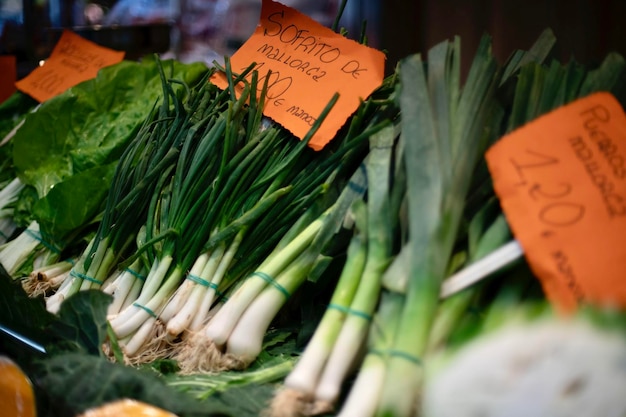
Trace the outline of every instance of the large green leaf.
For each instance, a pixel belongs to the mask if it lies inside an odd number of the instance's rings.
[[[108,189],[116,167],[116,162],[95,167],[72,176],[67,179],[56,184],[46,196],[36,201],[32,209],[32,214],[39,224],[42,231],[48,240],[54,243],[64,243],[55,241],[59,239],[63,239],[66,235],[91,221],[103,208],[103,202],[107,195]]]
[[[44,301],[40,299],[29,298],[19,284],[10,277],[0,264],[0,353],[9,355],[21,366],[27,369],[34,356],[43,354],[42,349],[53,340],[52,335],[46,333],[42,330],[55,320],[54,316],[46,311]]]
[[[13,159],[18,175],[23,182],[35,187],[40,197],[45,196],[56,184],[69,177],[93,167],[114,162],[162,95],[162,87],[156,60],[147,60],[143,62],[124,61],[101,70],[96,78],[86,81],[43,103],[36,113],[29,114],[13,140]],[[164,61],[163,65],[167,75],[191,84],[197,81],[208,69],[202,64],[184,64],[174,61]]]
[[[106,311],[111,299],[110,295],[97,291],[85,291],[68,298],[63,304],[58,316],[53,315],[47,311],[42,298],[30,298],[19,284],[8,275],[0,265],[0,352],[14,356],[20,365],[29,368],[33,360],[44,354],[48,356],[63,352],[78,352],[95,355],[100,354],[100,347],[106,336]]]
[[[163,380],[156,373],[146,370],[140,370],[114,363],[103,357],[93,356],[77,353],[67,353],[55,356],[41,363],[35,379],[42,396],[39,400],[46,407],[39,407],[40,416],[48,417],[75,416],[90,408],[116,400],[127,398],[142,401],[172,412],[181,417],[207,417],[221,415],[235,415],[225,412],[226,407],[217,401],[199,401],[184,393],[167,386]]]
[[[70,297],[62,303],[59,313],[59,320],[52,322],[47,331],[51,332],[63,339],[63,350],[68,350],[87,353],[91,355],[102,355],[101,347],[106,338],[107,332],[107,322],[106,317],[107,309],[112,300],[111,296],[99,290],[80,291]],[[59,350],[59,346],[49,346],[48,351]]]

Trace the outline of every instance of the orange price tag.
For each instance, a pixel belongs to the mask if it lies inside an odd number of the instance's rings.
[[[339,92],[339,99],[309,144],[314,150],[322,149],[335,135],[338,130],[358,107],[360,100],[366,98],[381,85],[384,75],[384,53],[346,38],[293,9],[271,0],[263,0],[260,21],[254,33],[231,58],[231,64],[234,72],[240,72],[254,62],[259,74],[259,85],[262,85],[270,69],[266,104],[264,114],[279,123],[300,138],[304,137],[334,94]],[[227,88],[227,82],[224,74],[216,72],[211,81],[221,88]]]
[[[513,233],[521,245],[531,268],[541,282],[547,296],[560,312],[574,312],[580,303],[626,307],[626,115],[618,102],[608,93],[596,93],[555,110],[505,136],[488,150],[486,157],[496,192]]]
[[[17,76],[16,57],[13,55],[5,55],[0,57],[0,74],[3,74],[0,78],[0,103],[4,102],[7,98],[13,94],[16,90],[15,81],[16,83]]]
[[[45,101],[84,81],[95,78],[101,68],[121,62],[125,53],[106,48],[89,41],[70,31],[65,30],[57,43],[50,56],[42,66],[36,68],[27,76],[16,83],[18,89],[40,102]]]

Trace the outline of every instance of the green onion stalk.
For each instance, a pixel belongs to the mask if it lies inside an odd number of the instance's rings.
[[[280,390],[272,400],[270,411],[271,416],[290,415],[310,415],[317,414],[316,405],[314,398],[315,387],[335,341],[347,316],[349,308],[359,284],[367,256],[366,229],[364,225],[366,216],[364,204],[354,204],[351,210],[356,223],[355,233],[351,239],[347,249],[346,261],[336,285],[328,307],[324,313],[312,337],[292,371],[287,376]],[[361,184],[356,186],[365,189],[366,185],[363,169],[354,174],[362,178],[354,178],[350,184]]]
[[[164,94],[160,108],[154,109],[144,123],[135,137],[124,151],[116,167],[111,186],[109,190],[103,215],[95,235],[71,271],[69,279],[64,282],[56,293],[46,300],[47,309],[52,312],[57,312],[63,300],[78,291],[93,288],[100,288],[117,265],[120,258],[135,238],[146,214],[150,197],[165,171],[173,166],[179,152],[181,138],[180,131],[189,118],[171,84],[166,78],[160,66]],[[174,98],[174,105],[170,105],[170,98]]]
[[[181,149],[181,153],[176,162],[175,174],[171,174],[175,167],[168,167],[169,173],[177,178],[172,181],[168,175],[163,175],[152,198],[146,217],[149,221],[141,227],[137,239],[136,247],[142,249],[132,256],[133,260],[125,259],[123,267],[103,288],[104,292],[112,294],[114,298],[108,310],[110,316],[115,316],[135,302],[138,298],[148,274],[152,276],[151,282],[159,283],[162,278],[154,278],[155,272],[165,273],[167,269],[163,264],[160,270],[155,263],[159,261],[155,253],[158,249],[169,264],[169,258],[163,255],[163,240],[166,236],[178,233],[174,222],[189,222],[192,216],[185,220],[186,213],[198,212],[202,209],[197,200],[207,184],[211,183],[217,169],[214,159],[206,157],[212,153],[219,154],[221,134],[225,128],[226,120],[216,117],[227,108],[230,99],[226,93],[220,91],[213,85],[203,80],[190,91],[195,97],[187,107],[189,120],[179,133],[184,142]],[[143,292],[144,299],[149,298],[155,289],[152,283],[152,293]],[[170,130],[178,125],[171,120]],[[185,205],[194,207],[181,210]],[[182,180],[186,184],[183,190]],[[169,251],[173,250],[170,243]]]
[[[70,271],[75,262],[71,259],[67,259],[36,268],[29,274],[28,278],[22,281],[22,286],[27,294],[31,297],[48,296],[59,288],[62,283],[68,278]]]
[[[284,239],[256,265],[246,263],[246,268],[240,268],[241,262],[235,265],[230,276],[237,285],[237,289],[211,320],[203,323],[203,328],[189,335],[187,344],[176,356],[184,372],[195,372],[205,370],[239,369],[248,366],[259,354],[263,335],[279,310],[288,300],[292,292],[298,289],[314,266],[332,235],[338,219],[343,217],[347,208],[342,204],[323,214],[301,229],[306,222],[299,221],[288,233],[290,237]],[[371,116],[389,101],[375,102],[369,99],[360,108],[345,132],[339,134],[331,144],[332,148],[319,152],[318,159],[300,169],[294,179],[294,190],[291,194],[299,195],[313,202],[318,194],[310,195],[313,186],[327,189],[333,184],[346,184],[346,175],[362,158],[363,152],[354,152],[353,148],[364,148],[365,140],[388,124],[390,120],[378,121]],[[293,216],[293,208],[289,206],[269,213],[261,219],[262,227],[255,227],[255,230],[272,230],[272,223],[285,216]],[[263,237],[259,234],[259,240],[249,238],[246,243],[263,242]],[[250,248],[240,251],[241,255],[258,250]],[[327,192],[319,198],[329,201]],[[307,136],[311,136],[315,130],[311,130]]]
[[[490,139],[498,130],[503,113],[494,97],[499,68],[491,54],[490,40],[486,35],[481,41],[468,75],[465,86],[461,91],[459,79],[460,41],[444,42],[431,49],[428,54],[428,75],[419,54],[402,60],[400,68],[401,85],[400,102],[402,114],[402,134],[405,140],[409,221],[409,237],[410,263],[405,302],[391,347],[387,355],[385,380],[376,410],[370,410],[367,415],[394,416],[407,416],[415,414],[424,381],[423,359],[428,347],[429,340],[438,305],[441,284],[446,275],[457,238],[472,174]]]
[[[390,215],[390,188],[391,184],[393,147],[397,137],[397,132],[392,126],[370,138],[370,152],[366,164],[368,190],[367,197],[367,222],[366,226],[367,246],[367,256],[357,289],[349,305],[346,318],[319,375],[313,398],[321,410],[330,410],[338,400],[344,381],[357,362],[366,342],[371,320],[379,300],[382,284],[382,276],[392,259],[393,237],[391,232],[393,219]]]
[[[33,297],[44,294],[48,296],[58,289],[68,276],[68,271],[64,271],[68,266],[72,267],[71,260],[62,258],[64,253],[72,253],[73,246],[84,247],[81,237],[88,231],[88,225],[63,234],[63,238],[53,237],[38,220],[32,220],[26,228],[0,249],[0,257],[6,270],[10,273],[13,278],[20,281],[23,288],[29,296]]]
[[[298,222],[285,236],[290,240],[286,245],[283,240],[271,254],[256,268],[254,273],[231,293],[228,299],[205,325],[189,339],[189,343],[177,356],[182,372],[189,373],[206,369],[239,369],[248,365],[259,353],[263,335],[272,318],[306,276],[315,261],[315,254],[304,255],[320,231],[329,215],[328,209],[303,229],[303,222]],[[243,338],[232,343],[231,337],[236,334],[241,337],[242,322],[245,318],[251,324],[243,325],[247,330]],[[265,292],[265,298],[283,297],[269,304],[258,301]],[[258,311],[252,317],[249,312],[255,304]],[[265,291],[269,286],[275,293]],[[303,217],[311,217],[308,210]],[[316,212],[319,208],[315,207],[310,210]],[[212,347],[219,343],[219,349]]]
[[[156,318],[164,304],[176,289],[180,280],[197,257],[214,227],[207,217],[211,192],[214,187],[205,185],[216,183],[220,161],[210,156],[224,152],[224,160],[232,160],[238,148],[234,145],[241,141],[241,132],[227,128],[233,118],[239,118],[244,109],[243,104],[248,96],[244,96],[224,110],[204,112],[200,118],[181,133],[185,138],[177,161],[169,170],[171,174],[163,177],[150,201],[145,229],[147,234],[146,241],[126,263],[132,263],[144,257],[151,267],[137,300],[110,319],[111,326],[123,344],[128,357],[138,353],[145,340],[140,340],[148,333],[141,331],[132,341],[128,338],[141,328],[147,329],[146,320],[156,323]],[[221,209],[223,205],[215,205],[215,211]],[[228,151],[229,145],[233,153]]]
[[[294,186],[289,182],[289,173],[307,149],[307,142],[297,142],[285,131],[275,127],[260,129],[261,107],[244,105],[249,100],[255,102],[256,78],[253,74],[253,82],[245,87],[239,97],[231,102],[226,110],[217,116],[214,123],[208,122],[210,128],[200,141],[195,152],[190,152],[185,145],[170,184],[171,198],[164,199],[162,194],[152,206],[159,207],[158,215],[148,217],[166,221],[159,224],[162,232],[154,235],[163,251],[156,256],[159,274],[148,275],[144,289],[135,303],[110,321],[117,336],[122,339],[126,355],[130,357],[139,355],[136,360],[151,360],[141,354],[141,350],[146,349],[152,354],[159,351],[145,344],[147,333],[137,329],[152,315],[158,325],[172,323],[182,328],[195,316],[205,297],[207,287],[215,290],[247,230],[266,212],[293,193]],[[151,337],[153,344],[165,340]],[[186,281],[193,282],[190,291]],[[190,267],[193,274],[185,274]],[[157,327],[153,331],[163,334]],[[156,250],[155,245],[146,247]],[[213,184],[209,188],[202,184]],[[221,159],[213,156],[222,154]],[[137,337],[131,336],[137,330]]]
[[[274,126],[262,129],[262,108],[265,95],[265,88],[261,88],[261,96],[257,99],[257,75],[254,71],[251,84],[243,91],[250,96],[246,114],[242,113],[242,118],[229,121],[230,131],[237,132],[241,126],[246,128],[247,142],[243,148],[230,147],[237,153],[232,157],[224,155],[218,175],[214,180],[215,186],[209,199],[207,216],[213,226],[208,242],[202,252],[196,259],[186,279],[169,302],[161,315],[161,319],[167,323],[167,330],[170,338],[175,339],[184,331],[204,320],[217,294],[223,278],[229,268],[240,245],[250,226],[262,213],[258,209],[244,216],[240,216],[254,207],[260,198],[286,185],[280,183],[286,178],[276,171],[276,164],[286,161],[271,156],[279,154],[279,148],[285,149],[282,157],[295,150],[289,143],[286,135]],[[264,161],[269,158],[270,164]]]
[[[263,132],[262,108],[265,95],[265,87],[261,88],[261,94],[257,98],[257,73],[252,71],[252,82],[244,87],[244,94],[249,97],[247,109],[235,120],[229,120],[227,124],[230,133],[225,133],[228,138],[245,126],[247,142],[243,148],[230,138],[232,145],[224,147],[211,189],[211,195],[207,196],[210,202],[207,211],[210,222],[215,225],[211,233],[214,238],[236,215],[237,210],[245,211],[250,208],[254,198],[258,199],[259,193],[246,201],[233,202],[228,193],[235,195],[250,192],[254,178],[254,173],[260,174],[262,155],[271,152],[271,143],[276,140],[278,131],[274,129]],[[196,258],[182,285],[178,287],[174,296],[168,302],[159,318],[167,325],[168,339],[174,339],[194,321],[201,320],[212,304],[220,283],[238,248],[252,218],[248,216],[248,220],[241,219],[230,227],[231,232],[238,226],[240,230],[223,240],[218,239],[214,248],[203,248],[201,253]],[[241,74],[233,81],[228,59],[225,70],[232,84],[225,92],[234,97],[234,85],[243,80],[246,73]],[[230,156],[225,152],[231,152],[235,156]]]
[[[102,284],[102,291],[107,294],[111,295],[113,299],[108,308],[107,313],[108,316],[113,316],[117,314],[125,308],[137,298],[142,288],[148,273],[148,268],[143,259],[137,259],[121,269],[119,264],[117,270]],[[136,239],[136,246],[141,247],[145,242],[146,234],[144,225],[139,230]]]
[[[351,204],[351,216],[356,224],[355,233],[350,242],[345,263],[327,309],[294,369],[285,380],[283,386],[273,399],[270,409],[271,415],[309,415],[327,411],[336,399],[318,395],[320,391],[324,394],[341,385],[346,375],[358,361],[367,333],[367,329],[379,295],[381,275],[390,258],[391,250],[390,219],[389,189],[392,151],[397,134],[392,125],[370,136],[370,152],[361,168],[353,177],[348,187],[367,189],[368,203],[363,202],[363,195]]]
[[[362,362],[356,377],[342,406],[338,416],[363,416],[370,415],[372,410],[377,406],[386,378],[386,364],[392,354],[393,337],[399,324],[404,302],[404,294],[388,291],[382,291],[380,306],[375,314],[371,324],[368,345],[368,350]]]
[[[19,279],[23,288],[29,296],[34,297],[44,294],[49,296],[60,287],[69,275],[69,270],[73,265],[72,260],[68,258],[63,258],[64,253],[72,253],[74,247],[85,247],[81,238],[88,230],[88,225],[63,234],[63,238],[53,236],[36,220],[32,220],[30,224],[18,235],[11,241],[6,244],[6,249],[1,251],[6,254],[6,264],[12,266],[10,270],[15,280]]]
[[[0,247],[0,262],[9,275],[15,278],[20,278],[15,276],[20,268],[32,255],[34,250],[40,245],[41,241],[39,223],[33,220],[20,234],[10,241]]]
[[[431,331],[428,352],[435,352],[447,343],[451,333],[457,328],[459,323],[466,317],[471,304],[486,290],[484,285],[475,285],[442,300],[440,305]],[[468,265],[478,261],[484,256],[510,239],[511,234],[503,214],[499,213],[490,224],[480,224],[481,228],[486,227],[484,231],[475,231],[481,234],[475,245],[469,244],[467,248]],[[474,225],[488,219],[483,219],[484,210],[475,216],[470,225],[470,235]],[[484,207],[488,210],[492,208],[488,205]]]
[[[336,234],[352,202],[361,194],[361,190],[346,187],[335,203],[291,242],[302,248],[301,252],[294,250],[288,244],[285,249],[271,255],[267,260],[241,288],[243,292],[235,292],[222,309],[225,313],[218,313],[205,330],[215,344],[219,340],[224,347],[225,355],[234,359],[234,368],[244,368],[254,361],[261,351],[263,338],[273,319],[289,298],[303,283],[316,265],[316,261],[323,254],[324,250]],[[230,313],[230,306],[242,306],[239,296],[250,287],[261,290],[239,315],[238,320]],[[226,340],[220,340],[220,336],[224,334],[224,323],[235,323]],[[279,266],[272,269],[272,264]]]
[[[35,217],[17,236],[11,236],[18,227],[13,220],[14,208],[26,186],[17,177],[8,183],[0,192],[0,241],[5,241],[0,247],[0,262],[8,273],[15,279],[21,279],[25,289],[30,295],[29,289],[42,285],[48,289],[54,288],[58,283],[47,283],[43,281],[48,275],[39,273],[39,281],[30,283],[30,276],[32,272],[59,263],[62,250],[67,246],[60,241],[71,241],[75,233],[70,233],[63,239],[52,238]]]
[[[275,242],[277,238],[281,238],[286,232],[280,232],[284,227],[280,225],[285,223],[285,220],[289,220],[292,224],[298,219],[293,217],[293,213],[301,213],[303,208],[311,205],[319,195],[323,195],[328,187],[318,179],[317,182],[309,177],[309,181],[304,181],[308,178],[305,176],[296,175],[290,182],[289,186],[291,190],[288,195],[277,204],[271,207],[263,217],[250,228],[251,234],[247,242],[264,242],[259,239],[268,239]],[[208,302],[204,301],[200,307],[200,311],[187,323],[191,326],[186,330],[175,321],[171,323],[175,325],[173,335],[177,334],[184,330],[199,331],[206,325],[207,316],[210,312]],[[214,297],[217,288],[223,283],[221,281],[225,274],[230,271],[230,262],[237,255],[234,253],[229,257],[227,266],[223,267],[223,261],[219,267],[222,271],[206,278],[212,285],[209,290]],[[302,250],[319,229],[319,223],[314,222],[305,233],[306,237],[300,239],[300,243],[293,243],[288,251],[295,247],[297,252]],[[232,273],[229,279],[227,276],[221,288],[225,289],[234,284],[235,279],[241,276],[241,273]],[[233,296],[216,315],[225,314],[220,311],[228,311],[233,306],[237,304],[236,300],[241,296]],[[315,165],[321,167],[325,165],[321,160],[313,159],[300,172],[304,172],[315,168]],[[239,257],[243,257],[246,253],[250,254],[249,249],[242,245]],[[270,220],[273,220],[275,226],[279,231],[272,234]],[[281,168],[282,172],[294,171],[295,167],[290,166],[285,168]],[[297,143],[301,146],[307,142],[298,142],[292,137],[288,139],[292,143]],[[179,354],[184,357],[191,348],[186,348]],[[248,229],[240,229],[236,237],[240,237],[242,232]],[[253,236],[255,231],[267,232],[267,235],[257,233]],[[210,269],[214,269],[211,265],[210,257],[207,264]],[[300,221],[296,227],[300,229],[303,227]],[[295,159],[295,161],[303,162],[301,158]],[[331,109],[332,101],[327,109]],[[277,178],[284,177],[281,173]],[[237,262],[233,267],[240,266]],[[260,258],[257,252],[254,256]],[[249,259],[245,261],[250,266]],[[326,176],[320,175],[321,180]],[[193,346],[197,341],[195,342],[190,342]],[[320,162],[319,164],[315,164],[315,161]],[[252,266],[257,267],[258,263]],[[307,152],[313,152],[308,149]],[[171,328],[168,322],[168,328]],[[216,241],[215,237],[211,238]],[[235,301],[230,302],[234,298]],[[214,317],[211,322],[216,319]],[[188,367],[191,365],[183,365]]]

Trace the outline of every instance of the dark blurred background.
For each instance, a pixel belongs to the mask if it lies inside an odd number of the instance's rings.
[[[626,55],[626,0],[470,0],[348,0],[341,23],[351,38],[358,38],[366,21],[365,31],[370,45],[388,52],[387,73],[391,72],[396,61],[412,53],[424,52],[440,41],[460,35],[463,48],[463,67],[465,71],[483,33],[492,35],[494,53],[502,63],[514,49],[530,47],[544,29],[551,28],[557,37],[555,57],[564,62],[572,58],[582,63],[592,65],[600,61],[608,52],[613,51]],[[173,55],[185,61],[202,60],[210,62],[234,51],[252,32],[258,20],[261,0],[31,0],[0,0],[0,54],[16,55],[18,62],[18,77],[24,76],[40,60],[46,58],[63,28],[70,28],[100,44],[127,51],[127,57],[133,59],[152,52]],[[283,0],[286,4],[298,9],[329,27],[336,13],[340,0]]]
[[[473,54],[482,35],[487,32],[493,39],[493,52],[502,63],[514,49],[529,48],[544,29],[551,28],[558,39],[554,57],[564,62],[572,58],[584,64],[594,65],[603,59],[608,52],[613,51],[626,55],[626,0],[473,0],[469,1],[455,0],[386,0],[381,10],[380,45],[389,51],[389,62],[393,63],[410,52],[424,52],[438,42],[460,34],[463,48],[463,67],[467,68],[469,60]]]

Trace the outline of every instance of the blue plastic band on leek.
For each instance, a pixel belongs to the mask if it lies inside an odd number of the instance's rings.
[[[193,282],[194,282],[203,286],[217,290],[217,284],[208,281],[196,275],[192,274],[188,274],[186,278]]]
[[[157,318],[157,317],[156,313],[149,308],[145,306],[135,302],[133,305],[134,306],[144,310],[145,311],[151,316],[155,318]]]
[[[356,310],[351,309],[347,307],[340,305],[331,303],[326,307],[329,308],[334,309],[342,312],[348,314],[362,318],[368,321],[372,321],[372,316],[364,312]]]
[[[48,249],[57,254],[60,254],[60,250],[50,243],[45,241],[39,233],[29,229],[25,229],[25,233],[37,240],[44,246]]]
[[[421,359],[406,352],[401,351],[392,349],[388,351],[389,355],[405,359],[406,360],[421,366],[423,364],[422,363]]]
[[[142,281],[145,281],[146,279],[147,278],[143,275],[129,268],[125,268],[124,270]]]
[[[359,168],[362,173],[365,184],[366,185],[362,185],[352,180],[348,181],[348,186],[351,190],[356,192],[360,194],[364,194],[367,189],[367,178],[365,166],[362,162],[359,167]]]
[[[286,298],[290,298],[290,294],[288,290],[273,279],[273,278],[263,272],[257,271],[252,274],[253,276],[257,276],[261,278],[273,286],[278,290],[285,295]]]
[[[375,349],[370,349],[370,353],[382,356],[389,355],[387,356],[398,357],[404,359],[420,366],[422,365],[421,359],[406,352],[394,349],[387,349],[383,350]]]
[[[96,284],[101,285],[103,284],[103,282],[97,279],[78,272],[77,272],[73,270],[70,273],[70,275]]]

